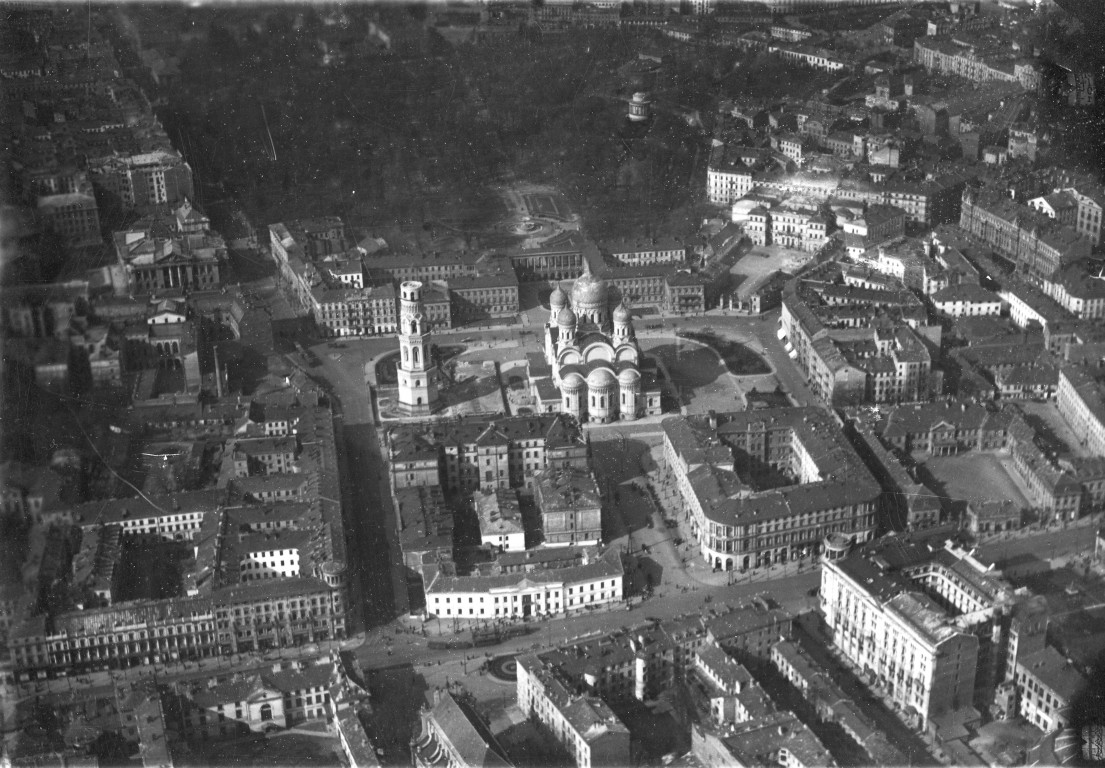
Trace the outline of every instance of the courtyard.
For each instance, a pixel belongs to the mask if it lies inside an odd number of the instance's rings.
[[[952,456],[928,457],[920,466],[920,477],[934,492],[942,497],[945,513],[954,518],[964,513],[969,500],[1011,500],[1023,511],[1031,506],[1020,489],[1019,484],[1007,471],[1002,455],[973,451],[968,453]]]

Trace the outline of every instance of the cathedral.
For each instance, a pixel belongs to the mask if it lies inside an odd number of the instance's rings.
[[[584,272],[574,283],[569,297],[559,286],[550,295],[550,315],[545,332],[545,355],[553,373],[553,383],[561,392],[560,410],[582,420],[603,423],[661,414],[660,389],[653,369],[642,366],[643,360],[633,329],[631,312],[622,301],[611,311],[606,282],[593,274],[584,258]]]

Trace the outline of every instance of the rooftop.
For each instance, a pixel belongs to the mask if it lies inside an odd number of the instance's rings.
[[[1053,647],[1049,646],[1037,652],[1018,660],[1018,669],[1035,678],[1044,686],[1054,692],[1064,706],[1070,705],[1077,695],[1087,690],[1088,682],[1074,666]]]

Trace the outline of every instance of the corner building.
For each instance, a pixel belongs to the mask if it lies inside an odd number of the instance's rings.
[[[1009,659],[1018,659],[1036,646],[1028,641],[1021,618],[1032,603],[1031,595],[1017,594],[1009,583],[949,541],[943,549],[890,536],[823,565],[820,593],[821,607],[834,644],[863,671],[866,682],[881,689],[918,724],[939,731],[945,715],[974,706],[985,710],[1000,682],[1008,676]]]
[[[705,416],[671,417],[662,421],[665,460],[673,472],[682,500],[685,515],[702,557],[715,567],[728,570],[759,567],[820,554],[823,549],[831,549],[835,541],[862,543],[874,536],[876,506],[881,488],[842,434],[840,426],[829,413],[813,408],[779,408]]]

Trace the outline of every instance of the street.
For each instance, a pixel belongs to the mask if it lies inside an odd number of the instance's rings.
[[[584,613],[540,622],[528,622],[531,633],[490,647],[464,650],[431,650],[428,646],[429,639],[437,639],[439,631],[449,632],[450,624],[436,620],[426,623],[426,637],[416,630],[422,623],[416,620],[399,621],[390,626],[375,628],[367,633],[364,643],[354,652],[365,669],[405,664],[421,667],[427,680],[453,673],[455,680],[462,675],[464,656],[495,656],[552,647],[589,634],[640,625],[654,618],[664,620],[684,614],[696,614],[722,603],[739,604],[756,595],[768,594],[785,607],[795,612],[809,610],[816,600],[808,593],[820,584],[820,571],[811,570],[766,582],[758,581],[693,588],[663,588],[631,611],[620,608],[610,611]]]

